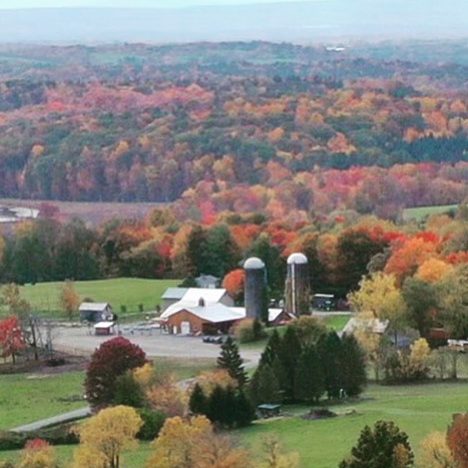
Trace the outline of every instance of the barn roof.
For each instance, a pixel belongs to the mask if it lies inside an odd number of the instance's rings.
[[[183,296],[180,301],[181,303],[194,305],[198,305],[200,298],[204,300],[205,304],[211,304],[219,302],[226,293],[226,289],[220,288],[189,288]]]
[[[177,300],[181,299],[188,290],[188,288],[172,287],[168,287],[162,296],[162,299],[177,299]]]
[[[186,304],[179,302],[180,303],[172,304],[160,317],[166,319],[184,310],[189,312],[204,320],[214,323],[218,323],[230,321],[239,320],[245,317],[245,312],[238,311],[221,303],[209,303],[203,306]]]
[[[79,306],[79,311],[92,311],[101,312],[105,311],[108,307],[110,307],[109,303],[104,303],[88,302],[84,302]]]

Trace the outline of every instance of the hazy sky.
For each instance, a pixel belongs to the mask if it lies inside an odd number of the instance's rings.
[[[32,8],[55,7],[74,7],[78,6],[93,7],[147,7],[161,8],[176,7],[183,7],[199,5],[219,5],[272,3],[276,1],[287,2],[296,2],[302,0],[0,0],[0,8]]]

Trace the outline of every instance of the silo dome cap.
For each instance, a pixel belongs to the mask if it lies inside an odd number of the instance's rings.
[[[308,263],[308,259],[307,258],[304,254],[300,253],[293,253],[288,257],[287,262],[289,264],[306,264]]]
[[[244,264],[244,269],[261,269],[265,268],[265,266],[264,262],[260,259],[256,257],[252,257],[248,259],[247,259]]]

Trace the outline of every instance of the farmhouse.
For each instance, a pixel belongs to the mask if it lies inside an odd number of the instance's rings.
[[[93,322],[98,322],[112,320],[113,316],[113,312],[110,304],[106,303],[83,302],[79,308],[80,316],[80,320],[84,321]]]
[[[194,279],[196,283],[199,288],[217,288],[220,282],[220,278],[216,277],[212,275],[207,275],[203,274],[198,277]]]

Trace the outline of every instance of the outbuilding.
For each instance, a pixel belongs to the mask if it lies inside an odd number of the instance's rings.
[[[80,318],[81,321],[86,321],[95,323],[103,321],[109,321],[113,319],[113,312],[111,307],[109,303],[84,302],[79,306]]]

